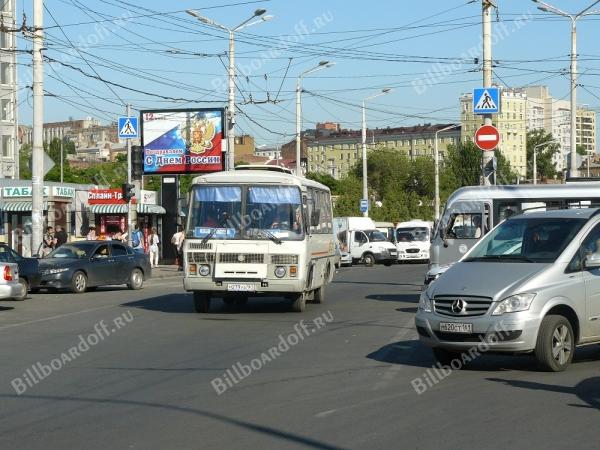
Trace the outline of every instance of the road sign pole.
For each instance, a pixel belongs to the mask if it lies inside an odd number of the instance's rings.
[[[131,148],[131,139],[126,137],[127,161],[127,183],[131,184],[132,161]],[[133,230],[132,215],[131,206],[132,202],[130,201],[127,203],[128,207],[128,214],[127,221],[128,225],[127,236],[127,242],[130,247],[132,244],[132,236]],[[126,116],[129,118],[131,114],[131,105],[127,103],[126,112]]]
[[[491,29],[491,9],[493,6],[492,0],[482,0],[482,25],[483,47],[483,88],[491,87],[492,83],[492,58]],[[485,151],[482,156],[482,185],[493,185],[494,170],[486,170],[491,164],[495,155],[493,151]],[[484,125],[492,125],[492,114],[484,114]],[[498,102],[502,100],[499,97]]]

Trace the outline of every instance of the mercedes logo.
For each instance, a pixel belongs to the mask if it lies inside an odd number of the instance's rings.
[[[452,302],[451,309],[454,314],[460,314],[464,312],[466,306],[466,302],[461,299],[457,299]]]
[[[237,258],[240,263],[244,262],[245,258],[246,257],[242,254],[239,254]]]

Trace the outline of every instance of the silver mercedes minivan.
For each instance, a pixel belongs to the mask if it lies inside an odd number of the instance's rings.
[[[600,342],[600,209],[587,208],[532,212],[510,217],[492,230],[457,263],[451,267],[421,293],[415,324],[421,341],[432,348],[434,355],[440,363],[447,364],[476,347],[492,352],[517,353],[533,353],[543,369],[560,372],[570,364],[576,346]]]

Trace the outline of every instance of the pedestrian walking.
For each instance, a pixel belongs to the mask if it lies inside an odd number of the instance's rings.
[[[171,244],[174,246],[175,252],[177,256],[176,263],[178,266],[178,270],[181,271],[183,270],[183,244],[185,237],[182,225],[178,225],[177,228],[178,231],[175,233],[171,239]]]
[[[151,234],[148,238],[149,247],[150,263],[152,268],[158,267],[159,255],[159,249],[158,245],[160,242],[157,232],[157,230],[154,226],[151,230]]]
[[[56,227],[56,235],[55,233],[56,241],[56,245],[55,247],[57,248],[66,243],[67,243],[69,238],[67,233],[62,226],[58,225]]]
[[[134,250],[134,252],[139,253],[145,253],[144,249],[143,240],[143,234],[141,230],[139,230],[139,228],[137,224],[134,225],[134,230],[131,236],[132,240],[132,246]]]
[[[42,250],[41,254],[43,258],[44,257],[51,253],[56,247],[57,241],[55,235],[53,226],[48,226],[45,233],[43,237],[42,245]]]

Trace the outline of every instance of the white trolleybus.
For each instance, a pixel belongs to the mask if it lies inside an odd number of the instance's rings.
[[[290,300],[294,312],[304,311],[307,299],[319,303],[324,302],[326,285],[331,282],[335,271],[335,250],[330,190],[322,184],[292,175],[288,169],[270,166],[238,166],[235,171],[222,172],[196,177],[191,188],[184,246],[184,288],[194,294],[195,311],[202,313],[208,312],[212,298],[222,298],[226,305],[247,303],[248,297],[284,297]]]

